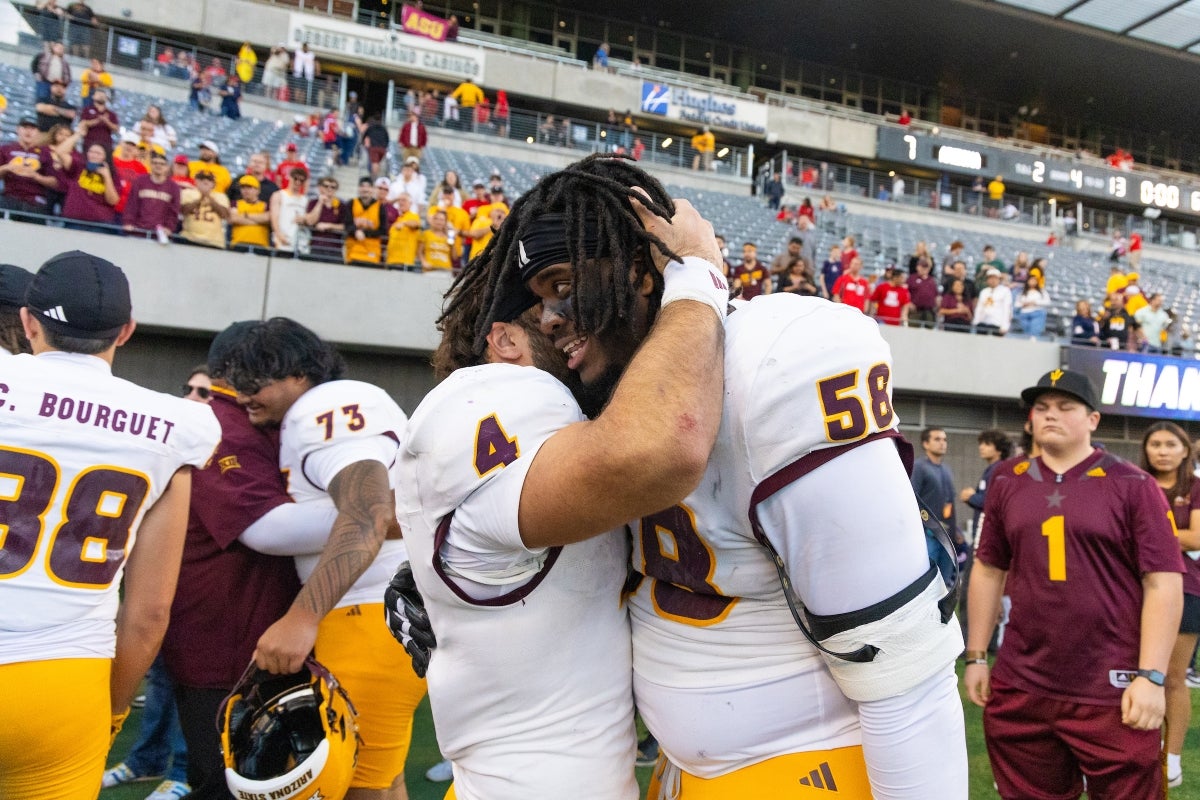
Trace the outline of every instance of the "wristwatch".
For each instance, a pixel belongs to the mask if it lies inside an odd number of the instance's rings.
[[[1138,669],[1136,673],[1137,677],[1141,677],[1146,679],[1154,685],[1161,687],[1165,686],[1165,675],[1161,672],[1156,670]]]

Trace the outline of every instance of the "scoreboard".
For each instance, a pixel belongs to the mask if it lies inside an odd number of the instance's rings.
[[[891,162],[907,163],[933,170],[967,176],[980,176],[988,180],[999,174],[1006,185],[1056,192],[1128,205],[1200,216],[1200,178],[1194,183],[1162,178],[1144,173],[1123,171],[1079,162],[1059,156],[1050,157],[910,130],[880,127],[877,158]]]

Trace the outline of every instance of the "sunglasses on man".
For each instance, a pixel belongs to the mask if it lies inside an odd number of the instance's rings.
[[[198,386],[194,386],[189,384],[184,384],[181,388],[181,396],[185,398],[190,396],[193,392],[202,400],[206,400],[210,398],[212,392],[210,388]]]

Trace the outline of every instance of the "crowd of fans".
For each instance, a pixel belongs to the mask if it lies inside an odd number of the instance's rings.
[[[1111,273],[1102,298],[1078,298],[1069,328],[1059,332],[1050,325],[1051,297],[1045,286],[1048,259],[1018,252],[1007,263],[989,243],[977,254],[968,254],[963,241],[952,241],[940,256],[932,252],[924,241],[917,242],[911,253],[873,275],[867,275],[853,235],[832,246],[820,262],[815,252],[818,215],[836,212],[837,204],[827,194],[817,207],[806,197],[796,211],[780,210],[778,219],[796,227],[783,252],[766,265],[758,260],[756,243],[746,241],[739,265],[726,261],[726,273],[744,298],[780,291],[822,297],[852,306],[885,324],[1000,336],[1021,335],[1033,338],[1067,336],[1073,344],[1139,352],[1181,354],[1189,348],[1192,331],[1165,303],[1165,295],[1140,286],[1141,236],[1116,233],[1110,253]],[[724,238],[720,241],[728,258]]]

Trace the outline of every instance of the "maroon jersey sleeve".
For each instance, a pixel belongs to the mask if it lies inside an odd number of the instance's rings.
[[[1160,487],[1149,475],[1143,473],[1144,477],[1138,476],[1127,503],[1127,523],[1134,536],[1137,564],[1143,575],[1152,572],[1184,572],[1184,565],[1178,539],[1174,527],[1171,510]]]
[[[212,407],[221,425],[222,439],[208,466],[193,473],[193,495],[192,512],[221,547],[228,547],[253,523],[275,507],[291,501],[278,466],[278,448],[269,436],[251,425],[245,412],[231,399],[214,392]]]

